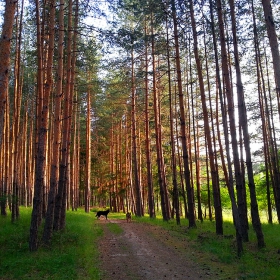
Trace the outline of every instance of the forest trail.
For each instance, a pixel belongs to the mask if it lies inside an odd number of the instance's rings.
[[[140,279],[157,280],[166,279],[171,280],[175,279],[184,280],[189,279],[193,280],[200,279],[217,279],[217,275],[213,275],[208,269],[200,269],[197,264],[193,263],[187,256],[191,254],[186,239],[174,236],[168,231],[156,226],[134,222],[128,223],[124,220],[116,219],[110,219],[106,220],[101,218],[97,221],[104,231],[104,235],[99,241],[98,246],[100,254],[100,267],[104,274],[99,280],[136,280]],[[122,229],[122,233],[112,233],[109,228],[109,223],[117,223]]]

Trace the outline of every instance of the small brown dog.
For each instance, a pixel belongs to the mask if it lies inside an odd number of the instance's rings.
[[[126,215],[126,218],[127,222],[131,222],[131,214],[129,211]]]

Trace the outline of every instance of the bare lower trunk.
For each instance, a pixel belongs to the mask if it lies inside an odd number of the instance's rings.
[[[58,77],[56,85],[55,96],[54,134],[53,145],[53,152],[51,168],[50,173],[50,187],[48,197],[48,203],[46,216],[44,229],[43,238],[44,243],[48,243],[51,239],[53,228],[54,213],[55,203],[55,197],[57,190],[58,185],[59,157],[60,152],[61,132],[61,104],[63,72],[63,50],[64,28],[64,0],[60,0],[59,21],[59,31],[58,54],[58,66],[57,75]]]
[[[182,144],[183,155],[184,171],[185,178],[187,193],[188,207],[188,211],[189,227],[196,227],[195,218],[195,212],[194,193],[190,178],[189,157],[187,147],[186,127],[185,112],[185,107],[183,93],[181,73],[180,56],[178,36],[178,26],[175,6],[175,2],[176,1],[172,0],[171,5],[172,9],[172,13],[174,28],[175,49],[176,55],[176,66],[177,78],[180,112],[181,136]]]
[[[234,53],[236,72],[236,77],[237,93],[238,103],[239,121],[242,128],[243,135],[244,139],[244,144],[246,155],[246,161],[248,178],[249,192],[250,190],[251,208],[252,221],[257,237],[258,241],[258,245],[260,248],[265,246],[260,219],[259,215],[258,206],[256,195],[256,189],[254,181],[254,177],[252,165],[251,154],[250,139],[248,129],[248,125],[246,107],[244,97],[243,86],[241,78],[241,72],[239,62],[239,54],[238,50],[236,26],[234,0],[229,0],[230,4],[231,15]]]

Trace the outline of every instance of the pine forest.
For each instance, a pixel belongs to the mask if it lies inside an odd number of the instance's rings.
[[[1,0],[0,75],[0,191],[1,217],[10,212],[12,223],[19,219],[21,207],[32,207],[29,240],[29,251],[37,251],[41,238],[45,244],[50,243],[53,233],[64,228],[66,213],[82,207],[87,214],[93,208],[108,209],[112,212],[131,212],[136,216],[162,217],[165,222],[174,219],[179,227],[182,219],[187,219],[190,229],[206,219],[215,222],[216,235],[224,235],[224,219],[233,219],[236,232],[237,253],[242,254],[244,242],[248,241],[249,223],[253,227],[259,249],[266,246],[261,223],[280,223],[280,58],[278,41],[280,37],[280,2],[276,0],[111,0],[104,1],[78,0]]]

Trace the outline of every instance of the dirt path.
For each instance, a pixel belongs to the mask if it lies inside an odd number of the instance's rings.
[[[104,236],[100,239],[99,244],[101,269],[105,272],[101,280],[141,280],[146,279],[150,280],[173,279],[178,279],[182,280],[190,279],[194,280],[199,279],[215,279],[208,270],[200,270],[197,265],[191,262],[187,256],[190,252],[186,240],[171,235],[169,232],[158,227],[145,224],[135,223],[134,222],[128,223],[124,220],[108,220],[100,219],[98,222],[104,231]],[[117,223],[124,231],[119,234],[114,234],[109,230],[108,223]]]

